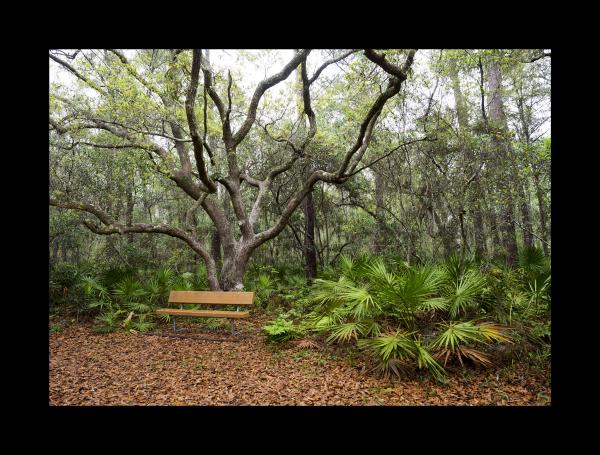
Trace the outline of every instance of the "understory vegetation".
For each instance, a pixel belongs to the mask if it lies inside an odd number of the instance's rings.
[[[522,249],[518,268],[512,269],[473,259],[462,260],[456,256],[449,257],[444,263],[410,266],[401,260],[387,265],[381,258],[365,256],[357,258],[342,256],[339,269],[325,279],[317,279],[308,300],[313,304],[307,313],[295,318],[297,323],[292,323],[290,312],[281,315],[264,328],[267,337],[274,341],[286,341],[312,332],[325,335],[327,343],[351,343],[368,352],[377,360],[376,370],[385,375],[396,374],[412,366],[427,371],[440,381],[445,379],[445,366],[453,361],[462,365],[467,361],[484,366],[491,366],[494,354],[517,356],[544,349],[544,343],[550,341],[550,288],[551,278],[549,262],[539,249]]]
[[[324,271],[312,286],[307,285],[301,270],[256,266],[246,276],[246,289],[256,291],[256,311],[264,312],[273,319],[262,328],[267,342],[282,343],[297,339],[320,339],[326,343],[364,352],[374,361],[373,371],[384,376],[401,375],[411,370],[424,370],[441,382],[446,381],[448,365],[475,365],[486,367],[493,365],[495,360],[518,359],[534,353],[549,360],[551,293],[550,263],[539,248],[526,248],[520,251],[518,267],[513,268],[472,258],[449,257],[444,262],[410,265],[401,259],[395,261],[369,255],[353,257],[342,254],[337,267]],[[168,266],[151,272],[111,268],[100,271],[94,267],[77,267],[65,265],[51,271],[50,288],[52,308],[65,308],[94,317],[94,330],[104,333],[120,330],[147,332],[156,328],[157,323],[168,322],[170,317],[154,315],[155,310],[166,303],[170,290],[208,290],[206,273],[202,265],[194,272],[177,273]],[[219,319],[203,322],[207,328],[229,327]]]

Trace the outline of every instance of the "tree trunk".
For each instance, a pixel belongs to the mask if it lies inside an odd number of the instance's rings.
[[[315,217],[315,210],[312,190],[307,195],[304,201],[305,236],[304,237],[305,270],[306,277],[309,282],[313,282],[316,277],[317,269],[315,245],[314,239]]]
[[[131,181],[127,183],[126,194],[126,206],[125,217],[127,226],[131,226],[133,221],[134,200],[133,193],[133,182]],[[126,235],[127,237],[127,242],[129,245],[133,244],[134,239],[132,233],[130,233]]]
[[[375,190],[376,212],[376,224],[377,222],[376,234],[374,238],[374,250],[376,254],[381,254],[384,250],[385,246],[384,242],[387,235],[384,224],[384,218],[385,212],[384,208],[385,186],[385,182],[380,169],[373,169],[375,177]]]
[[[500,217],[500,226],[503,236],[503,241],[506,252],[506,259],[509,265],[516,264],[517,254],[516,232],[514,222],[514,202],[511,185],[514,178],[511,162],[512,149],[509,141],[507,123],[504,111],[501,89],[502,77],[500,62],[493,60],[488,63],[489,75],[489,88],[490,98],[488,111],[492,137],[492,142],[496,157],[496,169],[499,174],[498,187],[502,199],[500,203],[501,210]]]
[[[533,235],[533,229],[530,204],[528,194],[529,195],[527,178],[525,177],[518,188],[521,201],[521,211],[524,227],[523,232],[524,242],[527,247],[532,247],[534,242]],[[521,140],[525,142],[526,147],[529,149],[530,145],[530,128],[531,116],[525,108],[525,102],[522,95],[517,99],[517,103],[519,118],[521,125]],[[527,157],[525,157],[525,164],[527,161]]]
[[[522,216],[524,229],[523,230],[523,238],[525,246],[529,247],[533,247],[533,228],[529,204],[527,196],[523,186],[525,183],[524,181],[523,184],[519,184],[518,187],[519,192],[521,216]]]
[[[549,248],[547,242],[549,242],[549,235],[547,227],[547,222],[545,205],[543,192],[539,182],[539,178],[538,174],[534,171],[533,175],[536,192],[538,203],[540,218],[541,236],[544,241],[542,242],[542,246],[546,255],[549,256]]]
[[[472,150],[466,143],[465,136],[469,131],[467,105],[461,90],[458,74],[458,69],[454,66],[451,73],[452,85],[456,108],[459,127],[459,133],[461,137],[465,170],[468,179],[476,170],[476,166],[475,157]],[[466,189],[466,201],[473,216],[474,240],[476,254],[481,257],[486,254],[486,249],[484,233],[483,220],[480,204],[481,195],[482,193],[479,175],[477,175],[472,184],[472,190]]]
[[[477,208],[474,212],[474,231],[475,247],[477,256],[483,257],[487,254],[487,250],[486,246],[482,212],[478,201],[477,203]],[[475,192],[481,194],[480,184],[481,183],[477,182]]]
[[[242,246],[241,248],[236,248],[233,255],[224,254],[223,263],[221,268],[221,272],[218,284],[221,291],[240,291],[244,289],[243,279],[251,253],[246,247]]]
[[[211,239],[211,255],[216,264],[219,264],[221,260],[221,246],[220,237],[217,229],[215,227],[212,232]]]
[[[316,277],[317,269],[317,264],[315,242],[314,235],[316,215],[313,197],[313,190],[311,189],[307,194],[303,202],[304,220],[304,227],[305,233],[304,237],[303,250],[305,261],[305,274],[308,282],[312,283]],[[302,78],[300,70],[296,69],[296,81],[297,85],[296,92],[296,100],[297,114],[299,118],[299,124],[298,133],[299,137],[303,137],[306,133],[304,106],[302,98]],[[311,172],[311,166],[307,165],[304,177],[304,180],[308,179]]]

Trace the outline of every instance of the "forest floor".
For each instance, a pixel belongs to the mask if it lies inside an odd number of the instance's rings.
[[[235,342],[225,327],[213,333],[200,324],[189,324],[203,339],[180,338],[120,332],[105,334],[93,333],[91,322],[63,320],[55,324],[50,334],[50,370],[49,405],[345,405],[362,406],[381,405],[394,406],[445,405],[549,405],[551,400],[550,371],[521,362],[485,370],[473,368],[451,371],[447,385],[438,384],[423,374],[393,379],[379,378],[366,369],[364,360],[347,351],[341,351],[320,343],[312,346],[294,342],[281,346],[269,345],[261,334],[261,328],[269,318],[263,315],[253,315],[249,319],[236,322],[236,327],[241,333]],[[165,324],[158,329],[168,333],[170,326]]]

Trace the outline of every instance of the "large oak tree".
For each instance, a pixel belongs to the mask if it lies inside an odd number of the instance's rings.
[[[281,233],[296,210],[318,182],[342,184],[371,164],[363,161],[385,104],[399,92],[413,61],[416,50],[407,50],[400,62],[372,49],[344,51],[321,63],[309,76],[307,62],[312,50],[297,50],[281,70],[257,84],[249,100],[245,100],[245,112],[233,121],[234,91],[234,82],[230,71],[219,87],[207,51],[174,49],[161,51],[163,61],[155,65],[155,52],[150,63],[144,66],[120,50],[106,49],[99,61],[80,50],[71,53],[55,50],[48,57],[80,80],[84,89],[71,93],[51,89],[50,138],[73,144],[84,144],[96,152],[142,150],[152,171],[172,181],[189,199],[186,220],[193,220],[196,211],[203,210],[214,226],[224,256],[219,269],[210,245],[204,243],[195,222],[188,222],[185,228],[165,223],[154,224],[133,222],[130,194],[125,223],[115,214],[90,201],[76,198],[66,189],[51,182],[50,206],[81,211],[94,216],[81,220],[92,232],[103,235],[142,233],[159,233],[180,239],[201,257],[206,267],[210,288],[214,290],[234,290],[243,288],[242,279],[251,256],[258,247]],[[278,179],[295,172],[313,145],[318,131],[318,114],[313,106],[311,88],[326,68],[352,55],[367,59],[373,67],[381,69],[387,76],[387,84],[360,114],[361,118],[350,145],[344,150],[332,152],[328,166],[313,168],[302,178],[273,224],[260,231],[258,222],[266,199]],[[266,125],[260,126],[271,140],[283,145],[276,163],[256,174],[238,151],[244,146],[253,147],[249,134],[257,124],[257,111],[266,92],[287,79],[297,68],[300,73],[304,128],[298,128],[290,135],[272,135]],[[210,126],[211,111],[216,108],[218,123],[217,142]],[[219,203],[218,194],[228,200],[228,208]],[[233,217],[228,216],[227,209],[231,209]],[[244,186],[254,189],[250,193]]]

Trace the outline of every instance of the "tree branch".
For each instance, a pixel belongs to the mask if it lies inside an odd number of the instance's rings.
[[[61,201],[51,197],[48,205],[62,208],[73,209],[90,213],[97,217],[106,227],[103,228],[86,220],[83,222],[92,232],[103,235],[135,233],[162,233],[183,240],[206,261],[213,261],[209,253],[198,240],[188,233],[180,229],[164,224],[156,225],[141,223],[136,223],[129,226],[115,222],[107,213],[91,204],[78,201]]]
[[[100,93],[108,96],[107,92],[101,88],[96,83],[89,79],[74,68],[73,66],[50,53],[49,52],[49,57],[56,62],[66,69],[89,86]]]
[[[313,83],[319,76],[324,69],[328,66],[332,64],[336,63],[344,59],[350,55],[358,51],[358,50],[354,49],[356,50],[351,50],[339,56],[340,57],[333,58],[324,62],[315,72],[313,76],[308,80],[309,85]]]
[[[256,88],[249,106],[246,118],[239,130],[232,136],[232,146],[235,147],[245,138],[256,118],[256,111],[261,98],[265,91],[287,78],[291,73],[301,62],[305,60],[310,52],[310,49],[305,49],[295,54],[293,58],[288,62],[280,72],[260,82]]]
[[[208,191],[212,193],[216,192],[216,185],[207,175],[203,154],[203,143],[202,139],[198,133],[194,109],[195,103],[195,99],[197,92],[199,73],[201,65],[201,49],[193,49],[192,75],[186,98],[185,105],[186,114],[193,146],[199,177],[203,184],[207,187]]]

